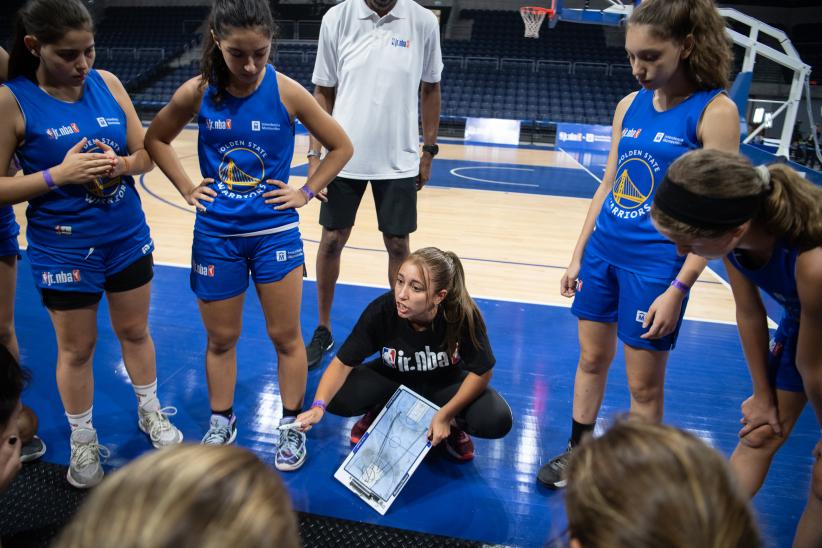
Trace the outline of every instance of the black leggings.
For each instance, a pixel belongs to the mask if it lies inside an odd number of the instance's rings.
[[[328,405],[328,411],[336,415],[347,417],[361,415],[372,409],[383,407],[402,383],[382,373],[387,367],[378,359],[369,363],[354,367],[342,387]],[[504,437],[512,427],[513,419],[510,407],[498,392],[489,387],[459,413],[455,418],[458,427],[469,434],[480,438],[495,439]],[[422,386],[408,386],[413,390],[437,405],[442,407],[455,395],[468,373],[463,371],[446,385]]]

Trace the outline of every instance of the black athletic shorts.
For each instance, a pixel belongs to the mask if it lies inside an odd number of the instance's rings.
[[[104,285],[105,292],[123,292],[141,287],[153,279],[153,256],[150,252],[122,270],[106,278]],[[53,310],[74,310],[97,304],[102,297],[103,292],[91,292],[61,291],[45,288],[41,288],[41,295],[44,306]]]
[[[370,181],[377,213],[379,230],[384,234],[400,236],[408,235],[417,229],[417,196],[416,177]],[[320,213],[320,224],[327,229],[346,229],[354,226],[357,212],[368,181],[336,177],[328,187],[328,202],[322,203]]]

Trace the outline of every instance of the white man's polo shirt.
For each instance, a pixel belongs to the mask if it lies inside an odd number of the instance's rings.
[[[337,88],[332,116],[341,124],[354,145],[354,156],[340,173],[342,177],[365,180],[395,179],[416,176],[419,171],[419,154],[418,98],[420,82],[436,83],[440,81],[443,64],[440,45],[439,24],[435,15],[412,0],[398,0],[394,8],[382,18],[368,7],[365,0],[347,0],[329,9],[322,19],[317,55],[312,80],[315,85]]]

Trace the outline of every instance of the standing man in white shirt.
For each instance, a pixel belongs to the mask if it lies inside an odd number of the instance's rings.
[[[321,205],[320,223],[323,227],[317,258],[318,325],[307,348],[309,368],[317,366],[334,344],[330,329],[330,316],[336,282],[339,276],[341,253],[351,233],[362,196],[370,180],[379,224],[389,258],[388,269],[389,286],[393,287],[399,267],[410,253],[409,236],[417,227],[416,194],[430,178],[432,160],[438,152],[436,141],[439,124],[441,96],[439,83],[443,66],[440,44],[439,22],[433,13],[412,0],[345,0],[331,9],[323,16],[313,77],[314,97],[343,127],[354,145],[354,156],[327,189],[327,201]],[[309,177],[319,164],[322,145],[311,135],[308,155]],[[418,98],[422,108],[423,146],[419,153]]]

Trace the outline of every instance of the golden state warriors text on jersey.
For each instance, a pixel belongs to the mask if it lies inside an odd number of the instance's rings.
[[[636,149],[632,149],[620,155],[618,159],[618,165],[615,178],[607,205],[610,212],[615,218],[628,220],[640,218],[648,214],[651,206],[653,193],[660,177],[662,176],[662,170],[658,162],[651,153]]]
[[[218,151],[221,155],[221,160],[218,170],[219,179],[216,185],[218,192],[227,198],[244,200],[254,198],[263,194],[266,189],[266,178],[265,159],[269,156],[264,148],[252,141],[240,140],[233,140],[219,147]]]

